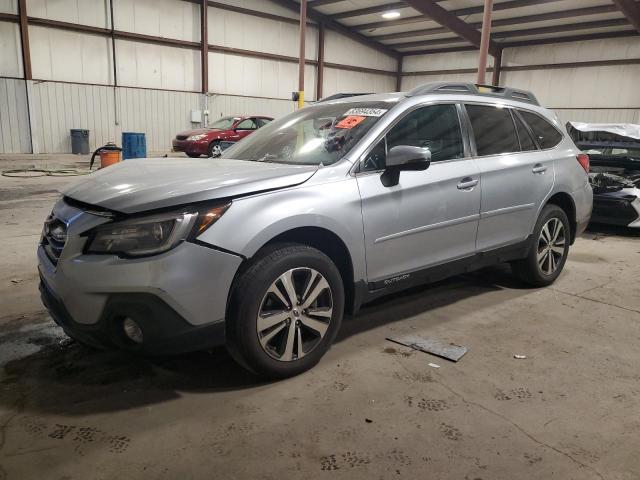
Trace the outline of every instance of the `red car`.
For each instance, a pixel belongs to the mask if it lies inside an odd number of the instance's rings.
[[[202,155],[206,155],[210,157],[216,157],[220,155],[224,149],[224,145],[230,142],[236,142],[240,140],[273,120],[273,118],[264,116],[231,116],[221,118],[205,128],[195,129],[178,133],[172,143],[172,150],[175,152],[184,152],[190,157],[198,157]]]

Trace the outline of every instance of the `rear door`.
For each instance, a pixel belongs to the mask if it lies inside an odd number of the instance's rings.
[[[480,203],[479,171],[473,159],[469,158],[467,145],[460,124],[458,107],[454,104],[438,104],[418,107],[404,114],[363,158],[356,176],[362,201],[368,279],[376,288],[397,280],[396,276],[402,276],[401,280],[410,278],[410,273],[428,267],[469,256],[474,253]],[[409,145],[430,148],[432,155],[430,167],[424,171],[401,171],[398,185],[386,187],[380,179],[385,167],[386,152],[396,145]]]
[[[552,157],[549,152],[538,148],[528,128],[511,108],[494,104],[469,104],[465,105],[471,128],[473,141],[475,145],[476,161],[480,171],[482,186],[480,217],[476,246],[480,252],[519,242],[526,239],[532,230],[540,206],[553,186],[554,176]]]

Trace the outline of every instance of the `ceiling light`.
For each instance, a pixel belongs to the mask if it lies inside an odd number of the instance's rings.
[[[391,19],[396,18],[400,16],[400,12],[396,11],[389,11],[384,13],[380,16],[385,19]]]

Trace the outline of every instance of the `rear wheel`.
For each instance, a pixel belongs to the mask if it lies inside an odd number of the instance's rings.
[[[566,262],[570,241],[570,225],[566,213],[557,205],[549,204],[544,207],[537,222],[533,237],[533,242],[528,255],[525,259],[513,263],[512,267],[516,275],[525,282],[535,286],[546,286],[552,284],[560,274]]]
[[[314,366],[329,348],[337,333],[342,319],[344,306],[344,293],[342,280],[339,271],[330,259],[320,251],[304,245],[281,245],[272,248],[259,255],[240,277],[234,290],[227,327],[228,347],[232,355],[244,366],[260,375],[275,378],[283,378],[296,375]]]

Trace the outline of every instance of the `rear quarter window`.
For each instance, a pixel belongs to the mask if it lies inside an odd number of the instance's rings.
[[[532,131],[538,143],[542,149],[552,148],[559,144],[562,139],[562,134],[549,122],[540,116],[530,112],[519,110],[519,112]]]

